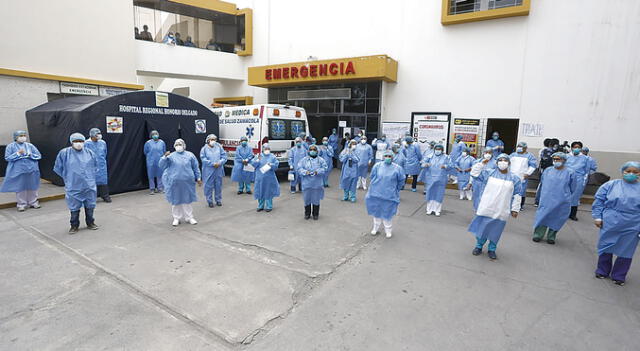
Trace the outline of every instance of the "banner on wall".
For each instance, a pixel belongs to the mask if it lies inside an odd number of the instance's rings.
[[[456,136],[460,135],[463,137],[462,141],[469,147],[471,155],[477,156],[478,150],[478,146],[480,130],[480,119],[469,119],[455,118],[453,126],[453,140],[455,140]]]
[[[429,142],[434,141],[445,146],[448,151],[449,126],[451,114],[450,112],[412,112],[411,125],[411,132],[414,139],[418,144],[423,152],[426,148]]]
[[[405,135],[410,132],[410,126],[411,126],[410,122],[382,122],[382,132],[386,137],[387,141],[394,142],[404,139]]]

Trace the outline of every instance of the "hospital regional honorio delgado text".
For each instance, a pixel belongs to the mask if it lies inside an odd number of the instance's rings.
[[[131,113],[146,114],[155,114],[174,115],[195,116],[199,115],[197,110],[181,109],[163,108],[145,107],[126,105],[119,105],[119,112]]]

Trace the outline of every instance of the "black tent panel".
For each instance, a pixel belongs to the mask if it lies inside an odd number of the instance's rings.
[[[112,193],[117,193],[142,189],[148,186],[145,158],[143,152],[144,143],[148,140],[150,131],[157,130],[167,145],[167,149],[172,151],[174,141],[179,137],[185,140],[187,149],[199,157],[199,151],[208,133],[218,134],[218,117],[206,107],[191,99],[175,94],[150,91],[139,91],[108,97],[94,97],[80,96],[56,100],[37,107],[26,112],[27,121],[31,142],[37,146],[43,155],[40,165],[41,177],[61,186],[62,181],[52,170],[58,150],[69,146],[69,135],[75,132],[80,132],[88,138],[89,130],[94,127],[99,128],[108,146],[109,187]]]

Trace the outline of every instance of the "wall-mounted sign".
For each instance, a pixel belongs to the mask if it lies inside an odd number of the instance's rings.
[[[471,155],[477,155],[477,147],[479,139],[480,125],[480,119],[469,119],[455,118],[453,126],[453,141],[457,135],[462,135],[462,141],[469,147]]]
[[[384,134],[389,142],[395,142],[399,140],[402,141],[408,132],[410,134],[411,126],[410,122],[382,122],[382,134]]]
[[[155,92],[156,104],[157,107],[169,107],[169,101],[168,94],[166,93],[159,92]]]
[[[110,87],[100,86],[99,89],[99,95],[102,96],[114,96],[133,91],[127,89]]]
[[[437,112],[433,113],[429,112],[413,112],[411,119],[412,137],[418,142],[421,150],[425,150],[427,143],[432,141],[441,144],[448,149],[449,125],[451,113],[447,112]]]
[[[535,137],[540,137],[544,135],[544,125],[542,124],[522,123],[522,130],[521,134],[524,136]]]
[[[110,116],[106,116],[106,127],[107,133],[115,133],[119,134],[123,133],[123,117]]]
[[[196,120],[195,121],[195,133],[198,134],[206,134],[207,130],[206,125],[206,120],[200,119]]]
[[[64,82],[60,82],[60,92],[64,94],[88,95],[95,96],[99,96],[99,89],[97,85],[93,85],[74,83]]]

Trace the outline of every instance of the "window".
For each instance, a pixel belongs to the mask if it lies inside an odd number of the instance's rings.
[[[442,25],[456,24],[477,21],[508,17],[517,16],[525,16],[529,14],[531,0],[443,0],[442,9]]]

